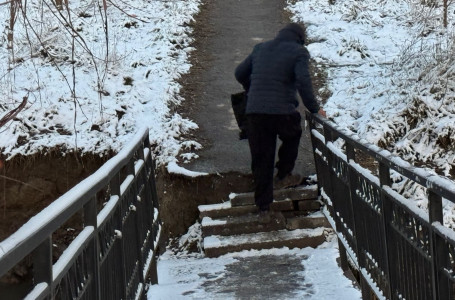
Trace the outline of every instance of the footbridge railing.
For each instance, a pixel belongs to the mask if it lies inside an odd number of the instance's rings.
[[[156,253],[160,235],[160,226],[155,181],[154,162],[151,157],[148,128],[143,128],[121,152],[107,162],[95,173],[77,185],[38,214],[11,236],[0,243],[0,278],[24,260],[32,261],[33,271],[33,282],[25,299],[146,299],[145,282],[157,283],[156,266]],[[77,223],[79,233],[60,256],[56,258],[53,249],[53,236],[70,219]]]
[[[307,120],[310,125],[312,141],[321,197],[325,203],[325,214],[336,231],[339,238],[340,252],[342,267],[348,269],[348,263],[357,269],[364,299],[372,299],[373,295],[380,299],[438,300],[455,299],[455,231],[443,222],[450,216],[444,214],[444,210],[453,210],[455,206],[455,184],[450,180],[431,174],[420,168],[415,167],[381,149],[338,127],[331,122],[316,115],[307,114]],[[424,192],[428,205],[427,209],[418,208],[413,201],[398,191],[397,184],[393,182],[391,175],[395,178],[400,176]]]

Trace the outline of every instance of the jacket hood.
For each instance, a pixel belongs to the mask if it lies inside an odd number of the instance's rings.
[[[282,29],[280,30],[276,37],[276,39],[283,40],[295,41],[299,43],[300,44],[304,44],[304,40],[305,36],[303,28],[299,25],[295,23],[292,23],[287,25]]]

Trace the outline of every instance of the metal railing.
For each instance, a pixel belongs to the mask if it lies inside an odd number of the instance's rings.
[[[160,226],[155,180],[154,162],[151,157],[148,128],[143,128],[127,146],[92,175],[71,189],[30,220],[16,232],[0,244],[0,278],[27,256],[31,257],[33,264],[33,285],[25,299],[146,299],[145,282],[157,283],[156,264],[156,254],[160,236]],[[77,236],[54,263],[52,235],[71,218],[82,214],[81,229]]]
[[[338,127],[333,123],[317,115],[306,114],[310,126],[320,192],[325,205],[324,212],[336,231],[339,238],[341,264],[344,269],[348,268],[347,254],[358,271],[363,299],[372,299],[373,295],[380,299],[438,300],[455,299],[455,232],[443,224],[443,201],[455,202],[455,186],[454,182],[436,175],[432,175],[422,169],[413,166],[377,146],[364,142],[358,137]],[[412,182],[421,186],[426,190],[428,202],[428,211],[417,208],[412,200],[407,199],[393,189],[391,174],[392,170]],[[370,160],[370,164],[377,167],[361,167],[365,160]],[[335,147],[334,141],[345,146]]]

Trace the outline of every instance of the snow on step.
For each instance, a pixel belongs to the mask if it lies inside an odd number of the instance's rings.
[[[242,215],[250,213],[257,212],[256,206],[244,206],[232,207],[230,201],[218,204],[206,205],[199,205],[198,207],[200,220],[201,219],[205,218],[203,217],[217,218],[229,216],[235,216]]]
[[[258,214],[249,214],[238,216],[221,218],[219,219],[213,219],[209,217],[204,217],[201,222],[203,235],[205,236],[214,235],[231,235],[261,232],[285,229],[286,227],[286,222],[284,217],[280,212],[275,212],[275,216],[272,221],[265,224],[261,223]]]
[[[253,204],[249,205],[237,206],[232,206],[230,201],[218,204],[206,205],[202,205],[198,206],[200,219],[203,219],[205,217],[216,218],[220,218],[230,216],[238,216],[257,212],[258,208]],[[282,211],[293,210],[294,206],[291,200],[285,200],[283,201],[273,202],[271,205],[271,209],[275,211]]]
[[[285,230],[238,235],[228,236],[210,236],[204,238],[204,250],[207,257],[216,257],[231,252],[236,252],[244,250],[259,249],[281,248],[282,247],[295,248],[316,247],[325,241],[324,231],[324,227],[314,229],[299,229],[291,231]]]

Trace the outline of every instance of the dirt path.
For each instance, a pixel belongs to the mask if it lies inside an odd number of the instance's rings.
[[[273,38],[282,27],[289,22],[288,13],[284,10],[286,1],[252,0],[245,1],[233,0],[213,0],[206,1],[196,19],[194,35],[196,39],[195,45],[196,49],[192,54],[193,67],[188,75],[182,81],[184,86],[183,95],[186,100],[185,115],[196,122],[200,128],[196,134],[204,148],[196,154],[201,157],[185,167],[191,170],[207,172],[213,174],[235,172],[246,174],[250,173],[250,155],[247,140],[238,141],[238,130],[230,104],[230,94],[241,91],[241,86],[236,82],[233,74],[236,66],[250,53],[254,45],[262,41]],[[308,133],[302,139],[298,163],[295,169],[305,175],[315,174],[312,153]]]

